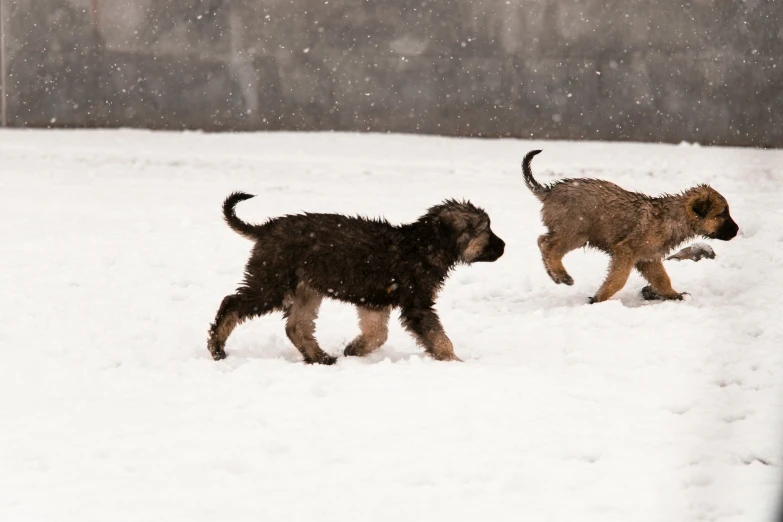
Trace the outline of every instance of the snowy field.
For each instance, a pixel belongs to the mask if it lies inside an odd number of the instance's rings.
[[[598,521],[602,522],[761,521],[771,518],[781,488],[783,425],[783,151],[631,144],[470,140],[428,137],[334,134],[266,134],[218,135],[132,131],[16,131],[0,131],[0,286],[0,520],[5,521],[478,521]],[[212,362],[205,345],[207,329],[221,300],[237,286],[251,245],[223,224],[220,203],[234,189],[259,195],[236,208],[247,222],[304,210],[381,216],[397,223],[416,219],[427,207],[448,197],[469,198],[489,211],[493,229],[508,245],[499,262],[458,268],[447,282],[437,309],[463,363],[438,363],[426,357],[395,321],[386,346],[366,359],[341,359],[334,367],[306,366],[285,335],[280,314],[242,324],[228,341],[226,361]],[[532,165],[542,183],[564,176],[597,176],[646,193],[674,192],[705,181],[727,197],[741,233],[732,242],[708,241],[718,254],[716,260],[665,262],[676,290],[691,292],[685,302],[644,302],[639,295],[644,280],[634,273],[626,287],[607,303],[587,305],[606,272],[607,257],[595,251],[574,251],[564,259],[575,286],[557,286],[546,276],[537,247],[539,202],[525,189],[519,165],[525,151],[544,148]],[[325,301],[316,333],[324,350],[337,356],[358,331],[352,307]]]

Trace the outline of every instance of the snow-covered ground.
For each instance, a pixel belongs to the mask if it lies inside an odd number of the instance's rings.
[[[0,521],[378,521],[437,520],[656,522],[703,520],[761,521],[772,515],[783,476],[783,325],[783,152],[689,146],[456,139],[388,135],[155,133],[140,131],[16,131],[0,131],[0,353]],[[507,242],[506,254],[496,263],[459,268],[447,282],[437,307],[463,364],[430,361],[395,321],[386,347],[364,360],[341,358],[334,367],[306,366],[285,336],[279,314],[242,324],[228,341],[228,359],[214,363],[205,348],[206,332],[221,299],[237,286],[251,245],[222,223],[220,202],[233,189],[259,195],[236,208],[247,221],[306,210],[384,216],[393,222],[409,221],[445,197],[468,198],[487,209],[495,232]],[[646,193],[674,192],[707,181],[728,198],[741,234],[731,242],[708,241],[718,254],[716,260],[665,262],[676,289],[692,294],[685,302],[643,302],[638,274],[608,303],[587,305],[605,274],[607,257],[595,251],[575,251],[564,259],[575,286],[556,286],[545,274],[537,247],[539,202],[525,189],[518,164],[531,148],[544,148],[532,166],[542,182],[565,176],[597,176]],[[317,327],[324,350],[337,355],[358,330],[352,307],[326,301]]]

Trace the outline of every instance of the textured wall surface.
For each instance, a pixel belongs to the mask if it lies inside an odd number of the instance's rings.
[[[770,0],[64,0],[4,0],[9,124],[17,126],[132,126],[174,129],[240,130],[257,129],[320,129],[413,132],[466,135],[678,141],[783,147],[783,34],[783,2]]]

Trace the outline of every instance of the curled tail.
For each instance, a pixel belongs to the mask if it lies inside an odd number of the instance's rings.
[[[236,232],[249,239],[256,239],[256,226],[247,223],[239,219],[236,215],[234,209],[237,203],[255,197],[254,195],[238,192],[234,192],[227,197],[223,204],[223,212],[225,220],[230,227]]]
[[[523,169],[524,179],[527,186],[539,199],[547,190],[547,188],[538,183],[534,178],[530,167],[533,157],[543,151],[540,150],[533,150],[526,154],[523,160],[522,167]]]

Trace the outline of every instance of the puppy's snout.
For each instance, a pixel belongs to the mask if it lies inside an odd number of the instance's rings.
[[[721,233],[719,239],[728,241],[734,238],[738,234],[739,228],[737,224],[733,220],[729,219],[724,225],[721,229]]]
[[[481,253],[478,257],[473,260],[475,262],[493,262],[503,255],[505,248],[505,242],[497,236],[490,230],[488,240]]]
[[[505,242],[500,238],[493,233],[490,240],[490,243],[492,246],[494,241],[494,244],[493,248],[497,251],[498,255],[497,256],[498,258],[502,256],[505,250]]]
[[[505,243],[502,239],[497,236],[492,232],[490,232],[490,236],[484,257],[486,261],[494,261],[501,257],[504,253],[505,247]]]

